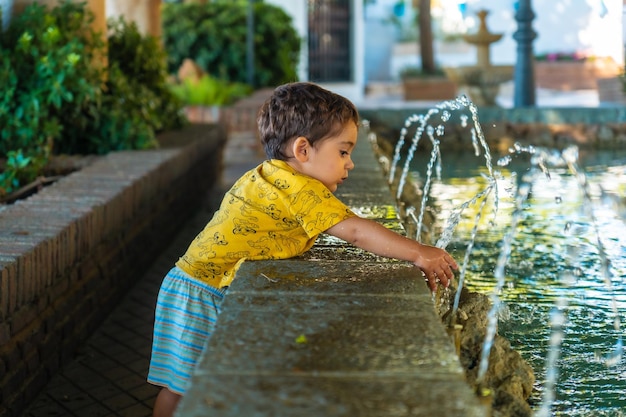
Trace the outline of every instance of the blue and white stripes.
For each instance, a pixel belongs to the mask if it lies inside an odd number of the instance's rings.
[[[173,267],[165,277],[159,293],[156,309],[151,362],[147,381],[158,386],[166,387],[171,391],[180,395],[184,394],[196,363],[200,356],[207,341],[214,329],[226,289],[217,289],[192,278],[178,267]]]

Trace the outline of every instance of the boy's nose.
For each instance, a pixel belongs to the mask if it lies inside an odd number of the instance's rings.
[[[349,160],[346,167],[348,170],[352,170],[355,166],[354,161],[353,163],[352,159],[349,159]]]

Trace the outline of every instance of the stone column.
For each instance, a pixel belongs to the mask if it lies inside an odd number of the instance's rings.
[[[135,23],[140,33],[144,35],[150,35],[161,38],[161,0],[107,0],[106,9],[106,13],[107,17],[112,17],[123,16],[126,21]]]

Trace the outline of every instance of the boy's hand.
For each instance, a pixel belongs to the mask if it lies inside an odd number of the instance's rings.
[[[454,276],[453,269],[457,271],[458,267],[455,261],[445,250],[435,247],[426,245],[422,245],[418,259],[413,262],[424,274],[428,282],[428,285],[431,291],[436,291],[438,281],[447,288]]]
[[[350,217],[327,229],[326,233],[344,240],[358,247],[380,256],[399,259],[411,262],[423,272],[428,282],[430,290],[435,292],[438,281],[447,288],[454,275],[452,269],[459,269],[453,258],[443,249],[423,244],[400,235],[371,220],[357,217]]]

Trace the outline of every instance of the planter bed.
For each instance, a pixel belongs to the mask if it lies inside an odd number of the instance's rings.
[[[156,256],[165,248],[180,226],[198,207],[222,172],[222,156],[226,138],[223,128],[216,125],[192,125],[182,130],[160,136],[161,149],[146,151],[128,151],[114,152],[63,178],[34,195],[10,205],[0,206],[0,370],[0,416],[16,416],[37,394],[51,375],[74,356],[77,346],[84,341],[109,313],[123,295],[135,282],[135,277],[147,268]]]

